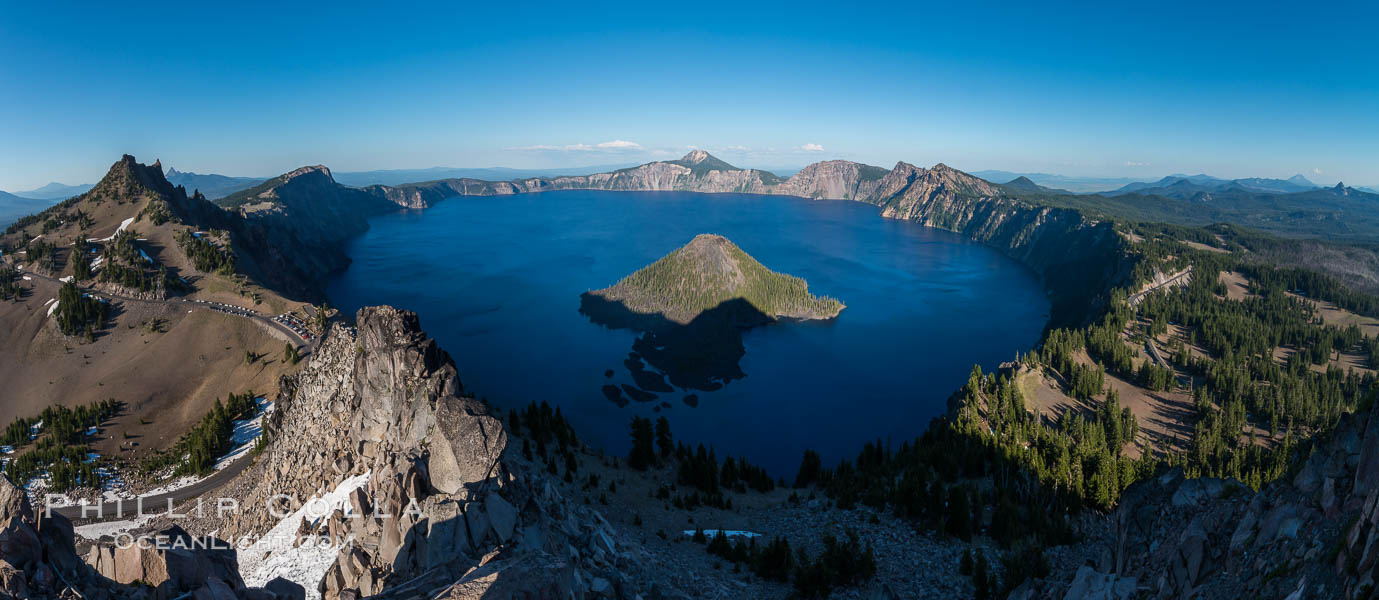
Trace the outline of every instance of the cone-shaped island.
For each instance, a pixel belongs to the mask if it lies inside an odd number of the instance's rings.
[[[745,300],[763,320],[789,319],[806,320],[835,318],[845,306],[836,299],[811,295],[805,280],[791,275],[773,272],[724,237],[711,234],[700,234],[684,246],[626,277],[611,287],[586,293],[586,305],[592,297],[619,304],[628,311],[640,315],[656,315],[676,324],[687,325],[703,314],[732,301]]]

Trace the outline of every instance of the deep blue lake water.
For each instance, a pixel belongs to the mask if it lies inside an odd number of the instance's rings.
[[[388,214],[371,220],[371,229],[348,246],[353,265],[334,279],[327,292],[335,305],[350,313],[365,305],[388,304],[420,313],[422,325],[453,357],[465,388],[504,410],[544,400],[561,407],[585,442],[617,454],[628,450],[630,416],[668,416],[677,440],[714,445],[719,456],[744,456],[780,475],[792,477],[804,448],[819,450],[827,465],[855,454],[866,440],[889,439],[896,445],[921,434],[976,363],[989,370],[1035,344],[1050,308],[1034,273],[996,251],[952,233],[878,216],[878,208],[855,202],[731,194],[566,191],[513,196],[452,198],[427,210]],[[705,232],[724,235],[770,269],[805,278],[812,292],[839,298],[848,306],[834,322],[776,323],[744,332],[740,367],[745,376],[714,392],[696,391],[697,407],[683,403],[684,390],[661,394],[658,400],[617,405],[600,391],[607,384],[633,383],[624,363],[639,333],[597,326],[579,312],[581,292],[606,287]]]

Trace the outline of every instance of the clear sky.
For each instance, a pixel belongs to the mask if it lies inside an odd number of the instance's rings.
[[[1046,3],[764,4],[701,2],[612,5],[578,2],[444,2],[429,6],[387,2],[309,7],[286,1],[241,7],[230,3],[98,3],[6,2],[0,23],[0,190],[27,190],[51,181],[92,183],[124,152],[193,172],[267,176],[305,164],[323,163],[338,171],[429,167],[539,167],[605,165],[680,156],[692,145],[744,166],[800,166],[820,159],[845,158],[889,167],[899,160],[925,165],[941,162],[960,168],[1144,177],[1200,171],[1225,177],[1306,175],[1320,182],[1379,185],[1379,3]]]

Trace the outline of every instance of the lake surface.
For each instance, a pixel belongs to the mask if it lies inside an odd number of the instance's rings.
[[[780,476],[793,477],[804,448],[820,451],[826,466],[856,454],[866,440],[891,440],[895,446],[922,433],[977,363],[987,371],[1034,345],[1047,319],[1049,304],[1034,274],[1010,258],[956,234],[879,216],[877,208],[862,203],[737,194],[564,191],[511,196],[453,198],[426,210],[388,214],[371,220],[371,229],[347,247],[353,266],[335,277],[327,291],[334,305],[351,313],[365,305],[388,304],[419,313],[423,328],[454,357],[464,388],[504,410],[542,400],[561,407],[585,442],[620,455],[630,447],[628,422],[633,415],[669,417],[676,440],[714,445],[719,457],[744,456]],[[741,376],[717,391],[676,390],[651,401],[612,402],[602,387],[634,383],[626,361],[638,332],[603,328],[578,311],[582,292],[603,288],[688,242],[698,233],[721,233],[770,269],[805,278],[813,294],[837,297],[848,306],[835,321],[776,324],[747,330],[742,336]],[[696,407],[683,402],[690,393],[697,396]]]

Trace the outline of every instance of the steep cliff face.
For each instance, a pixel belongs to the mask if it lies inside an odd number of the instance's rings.
[[[534,179],[516,182],[522,191],[527,192],[572,189],[596,189],[620,191],[688,191],[712,193],[721,192],[770,193],[762,171],[737,169],[729,170],[702,168],[682,164],[687,158],[676,162],[655,162],[628,169],[585,176],[569,176],[550,179]]]
[[[397,204],[364,191],[337,184],[324,166],[311,166],[297,169],[253,188],[227,197],[219,203],[237,213],[242,223],[242,233],[259,262],[263,278],[286,294],[313,300],[322,299],[326,276],[348,266],[349,260],[342,250],[343,242],[366,231],[368,217],[397,209]]]
[[[850,161],[836,160],[811,164],[771,189],[772,193],[798,196],[818,199],[861,200],[872,197],[888,172],[884,169]]]
[[[374,185],[363,188],[365,192],[407,209],[422,209],[427,208],[447,198],[459,196],[482,196],[505,195],[519,193],[523,190],[511,182],[493,182],[464,178],[462,179],[451,179],[394,186]]]
[[[1105,299],[1105,293],[1125,278],[1129,267],[1122,240],[1109,223],[1089,221],[1076,211],[1035,205],[1003,195],[996,186],[941,164],[928,170],[901,162],[880,181],[877,190],[864,201],[881,206],[883,216],[917,221],[929,226],[957,232],[998,249],[1033,269],[1044,282],[1052,303],[1050,325],[1069,325],[1083,322]]]

